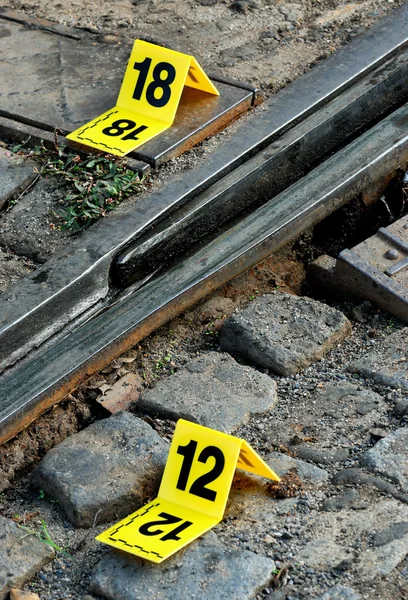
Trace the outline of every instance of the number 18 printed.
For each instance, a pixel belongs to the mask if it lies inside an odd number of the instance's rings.
[[[116,106],[70,134],[67,138],[112,154],[123,156],[170,127],[174,120],[184,85],[190,86],[218,96],[218,92],[193,57],[136,39],[125,73]]]

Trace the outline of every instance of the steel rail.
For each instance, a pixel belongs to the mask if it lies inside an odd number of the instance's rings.
[[[364,97],[371,99],[366,111],[373,110],[385,89],[374,97],[374,89],[381,90],[381,84],[372,83],[372,91],[367,87],[364,94],[360,83],[363,78],[392,59],[408,46],[408,5],[404,5],[374,27],[363,37],[355,40],[269,100],[234,136],[212,154],[205,163],[185,176],[172,180],[160,191],[140,198],[125,215],[114,216],[94,226],[64,254],[50,261],[1,296],[0,303],[0,369],[4,369],[52,336],[89,309],[96,308],[116,291],[114,282],[124,285],[131,269],[128,262],[125,276],[112,268],[115,257],[133,242],[139,240],[146,242],[148,236],[160,234],[160,223],[191,202],[191,223],[185,231],[187,239],[191,234],[194,220],[199,213],[198,207],[203,198],[194,203],[199,194],[203,193],[230,173],[233,182],[236,174],[235,192],[241,184],[238,180],[244,174],[246,161],[263,152],[259,165],[254,168],[252,188],[261,187],[260,171],[272,168],[272,173],[283,159],[279,152],[279,138],[309,117],[318,109],[322,110],[354,85],[361,88],[360,115],[363,115]],[[406,68],[397,61],[391,69],[395,82],[395,95],[400,102],[408,86],[396,84]],[[309,133],[305,156],[310,155],[317,139],[318,126],[316,122],[313,134]],[[293,138],[287,156],[292,158],[302,146],[301,137],[297,141]],[[225,189],[225,207],[219,210],[228,216],[233,196]],[[273,178],[273,173],[260,191],[261,202],[271,197],[266,184]],[[310,167],[306,159],[296,165],[300,175]],[[159,248],[169,236],[156,238],[149,248]],[[355,134],[359,128],[358,117],[351,120],[351,130]],[[394,105],[382,106],[377,117],[394,109]],[[248,210],[244,193],[242,202],[237,203],[238,210]],[[151,268],[147,261],[144,267],[137,256],[135,269]],[[324,145],[319,161],[334,149]],[[280,182],[275,189],[276,194],[285,185],[292,183],[290,176],[286,183]],[[267,146],[275,157],[267,159]],[[204,202],[199,223],[204,221]],[[370,119],[366,118],[363,127],[370,126]],[[335,130],[336,119],[333,115],[332,123]],[[320,126],[321,133],[324,126],[324,118]]]
[[[118,257],[110,273],[116,285],[124,287],[173,262],[190,247],[218,231],[225,223],[257,208],[292,184],[329,156],[400,106],[408,101],[408,50],[393,57],[301,122],[264,149],[160,222],[157,226],[128,246]]]
[[[408,161],[408,105],[404,105],[295,183],[189,257],[182,260],[163,274],[146,283],[137,291],[82,325],[48,348],[39,351],[36,356],[23,362],[20,367],[3,376],[1,383],[0,428],[0,443],[4,443],[82,382],[155,329],[222,284],[256,263],[330,214],[372,183],[377,181]]]

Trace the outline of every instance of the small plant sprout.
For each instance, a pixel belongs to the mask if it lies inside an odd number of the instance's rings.
[[[72,558],[70,554],[62,547],[52,540],[45,522],[44,520],[40,520],[41,528],[39,531],[32,530],[24,525],[19,524],[17,525],[27,536],[32,535],[38,538],[42,542],[50,546],[58,553],[63,555],[68,558]]]
[[[40,162],[39,175],[43,177],[56,177],[64,182],[66,187],[66,194],[61,206],[52,213],[53,221],[50,225],[51,229],[68,230],[72,232],[78,232],[84,230],[97,220],[116,208],[125,198],[138,191],[141,181],[138,174],[126,167],[126,159],[119,159],[110,155],[99,155],[83,158],[79,155],[69,150],[63,145],[55,145],[55,150],[49,150],[42,144],[27,152],[21,144],[13,148],[14,152]]]

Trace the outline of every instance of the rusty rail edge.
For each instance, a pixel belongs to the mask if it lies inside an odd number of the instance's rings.
[[[198,168],[173,179],[159,191],[142,197],[124,215],[115,215],[91,228],[84,236],[72,243],[69,251],[50,261],[2,295],[0,302],[0,370],[5,368],[60,330],[73,319],[107,297],[110,292],[110,275],[112,259],[129,244],[170,214],[273,142],[283,133],[324,105],[406,46],[408,42],[408,5],[404,5],[374,27],[363,37],[356,40],[320,64],[268,101],[266,107],[241,127],[233,137],[220,147]]]
[[[220,232],[221,227],[257,208],[286,188],[340,148],[408,101],[408,50],[394,57],[367,75],[343,93],[284,134],[271,144],[166,218],[147,233],[128,246],[117,258],[111,272],[114,283],[119,287],[126,287],[166,265],[173,264],[189,248]]]
[[[406,127],[408,116],[408,105],[405,105],[280,194],[204,247],[114,306],[87,322],[4,377],[1,382],[0,427],[0,443],[4,443],[82,382],[158,327],[230,279],[236,276],[330,214],[368,186],[408,161],[408,134]]]

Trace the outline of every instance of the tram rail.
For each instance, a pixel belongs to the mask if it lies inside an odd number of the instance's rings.
[[[408,163],[408,5],[404,6],[359,40],[340,51],[275,96],[202,166],[143,199],[132,213],[113,218],[91,228],[85,242],[75,243],[69,253],[50,261],[7,293],[0,312],[0,361],[4,371],[0,383],[0,443],[4,443],[111,360],[207,294],[299,236],[373,184]]]

